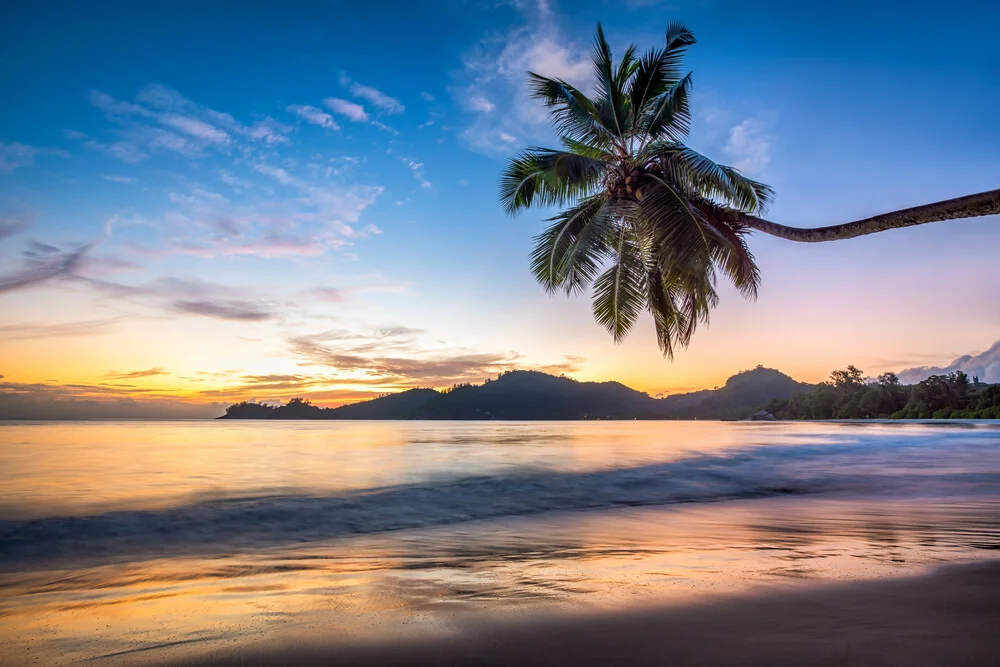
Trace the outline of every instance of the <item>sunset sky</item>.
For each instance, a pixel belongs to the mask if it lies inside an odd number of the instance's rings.
[[[717,386],[734,372],[763,363],[811,383],[852,362],[868,373],[946,364],[959,355],[984,351],[1000,338],[1000,220],[995,217],[942,223],[833,243],[806,246],[757,234],[750,241],[764,276],[759,300],[748,303],[727,285],[712,320],[672,362],[661,356],[648,318],[619,346],[592,319],[588,298],[549,297],[528,274],[528,253],[546,212],[506,217],[497,201],[497,177],[505,159],[523,147],[554,143],[545,114],[524,92],[526,69],[588,86],[590,39],[599,20],[618,54],[632,40],[644,48],[659,44],[668,21],[683,20],[699,38],[687,61],[695,76],[693,147],[772,185],[778,193],[767,217],[784,224],[815,226],[1000,187],[1000,9],[994,4],[836,3],[626,2],[359,3],[355,2],[215,3],[7,3],[0,13],[0,391],[19,401],[67,409],[81,402],[150,401],[164,415],[217,415],[218,405],[244,399],[283,400],[300,394],[330,406],[411,387],[477,382],[510,368],[535,368],[586,380],[616,380],[654,395]]]

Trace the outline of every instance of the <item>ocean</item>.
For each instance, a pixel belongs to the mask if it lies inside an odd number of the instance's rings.
[[[446,635],[482,616],[515,618],[541,610],[598,611],[686,601],[754,588],[795,586],[805,582],[881,578],[916,572],[939,563],[995,558],[1000,548],[1000,425],[993,423],[505,422],[295,422],[247,421],[95,422],[8,422],[0,425],[0,664],[131,664],[256,643],[292,642],[319,634],[329,641]]]

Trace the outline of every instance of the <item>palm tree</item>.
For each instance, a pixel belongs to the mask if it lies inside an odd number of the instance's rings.
[[[548,107],[561,139],[562,149],[530,148],[511,160],[501,176],[501,199],[509,215],[536,205],[566,207],[537,238],[530,260],[533,275],[548,291],[573,293],[592,288],[593,313],[618,343],[625,338],[644,309],[652,314],[659,345],[665,356],[688,344],[699,322],[706,322],[718,299],[715,288],[717,271],[727,276],[745,297],[755,298],[761,278],[747,243],[747,236],[755,230],[793,241],[812,242],[851,238],[880,231],[943,220],[1000,213],[1000,189],[823,228],[792,228],[760,218],[774,193],[770,187],[741,175],[737,169],[718,164],[683,144],[690,125],[691,74],[680,70],[685,50],[696,42],[693,33],[676,23],[667,27],[665,48],[655,48],[640,57],[632,44],[616,66],[600,24],[597,28],[593,56],[596,84],[593,98],[562,80],[529,73],[530,92]]]

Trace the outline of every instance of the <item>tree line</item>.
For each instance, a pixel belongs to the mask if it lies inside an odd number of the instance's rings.
[[[914,385],[902,385],[895,373],[885,373],[867,382],[862,371],[852,365],[846,369],[834,371],[829,380],[788,399],[770,401],[764,408],[780,419],[866,419],[879,418],[902,419],[1000,419],[1000,384],[985,384],[961,371],[932,376]]]

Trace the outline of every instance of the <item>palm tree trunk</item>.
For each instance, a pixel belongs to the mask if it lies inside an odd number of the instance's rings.
[[[753,229],[788,240],[800,242],[818,242],[847,239],[883,231],[939,221],[1000,214],[1000,190],[995,190],[891,212],[860,220],[833,226],[814,228],[804,228],[790,227],[742,213],[736,213],[734,222]]]

